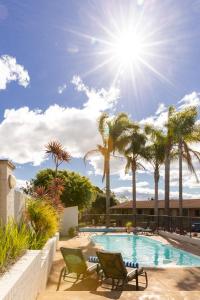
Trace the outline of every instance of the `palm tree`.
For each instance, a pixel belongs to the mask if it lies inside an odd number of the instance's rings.
[[[171,155],[171,151],[173,147],[174,140],[173,131],[173,127],[171,124],[171,119],[175,109],[172,105],[168,109],[168,119],[166,124],[167,130],[167,132],[165,138],[165,157],[164,161],[165,167],[165,214],[168,215],[169,215],[169,202],[170,196],[170,165]]]
[[[133,214],[136,214],[136,173],[137,169],[144,169],[144,167],[141,162],[142,157],[143,158],[147,159],[147,152],[145,147],[146,143],[146,138],[145,134],[141,132],[139,125],[135,123],[132,123],[132,127],[130,124],[128,130],[129,131],[126,131],[119,141],[118,146],[118,151],[123,154],[126,159],[126,162],[125,173],[128,173],[130,169],[132,173],[132,195],[133,205],[132,203]]]
[[[98,130],[101,136],[102,140],[102,145],[98,144],[96,149],[95,149],[88,151],[84,157],[84,162],[90,155],[95,154],[100,154],[103,158],[104,163],[102,180],[103,182],[105,178],[106,184],[106,215],[109,216],[110,200],[111,193],[110,188],[110,160],[111,156],[116,150],[119,142],[119,138],[121,135],[126,129],[129,123],[129,120],[127,115],[123,113],[118,114],[117,116],[113,118],[109,118],[109,115],[107,113],[103,113],[100,117],[98,121]],[[108,219],[107,217],[107,221],[108,223]]]
[[[198,182],[198,178],[192,161],[192,157],[195,157],[200,163],[200,152],[194,150],[190,148],[190,144],[196,142],[200,142],[200,126],[196,124],[196,120],[198,115],[198,111],[196,107],[190,107],[180,111],[174,113],[171,119],[171,126],[173,129],[175,142],[178,147],[179,171],[179,215],[182,216],[183,200],[183,192],[182,167],[183,161],[185,161],[189,169],[195,176]]]
[[[51,141],[45,146],[45,150],[46,154],[51,155],[52,158],[55,164],[55,176],[56,178],[58,167],[64,162],[68,162],[71,160],[71,156],[68,152],[64,150],[62,145],[60,142],[56,141]]]
[[[164,165],[165,155],[165,137],[162,131],[154,128],[154,127],[150,125],[146,125],[145,128],[145,133],[150,137],[151,143],[150,145],[146,147],[146,151],[148,152],[148,161],[150,162],[154,169],[154,184],[155,188],[154,201],[155,199],[154,214],[158,216],[158,188],[160,176],[160,168],[163,163]]]

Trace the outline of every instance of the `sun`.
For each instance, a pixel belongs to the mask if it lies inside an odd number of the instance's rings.
[[[144,44],[140,35],[135,33],[132,31],[122,31],[111,44],[111,56],[112,54],[114,60],[116,60],[118,64],[125,68],[129,67],[130,65],[137,64],[142,58],[142,57],[145,53],[145,44]]]
[[[142,6],[138,7],[133,3],[130,7],[113,6],[113,11],[108,9],[108,14],[100,18],[95,13],[88,16],[94,26],[90,27],[88,32],[82,32],[71,30],[72,33],[77,35],[81,38],[88,41],[87,45],[88,49],[83,57],[87,58],[91,66],[82,76],[88,76],[94,73],[98,73],[102,72],[102,78],[108,78],[112,86],[126,80],[129,84],[131,78],[135,91],[137,85],[147,81],[147,76],[153,74],[152,78],[156,77],[161,81],[172,85],[167,76],[161,71],[168,67],[167,63],[172,52],[168,51],[169,47],[174,40],[170,35],[167,25],[169,23],[156,14],[155,16],[150,12],[148,4],[141,1]],[[162,19],[162,23],[157,24],[158,19]],[[167,29],[167,34],[164,33]]]

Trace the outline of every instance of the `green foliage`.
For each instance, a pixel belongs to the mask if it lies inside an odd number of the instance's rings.
[[[68,231],[68,235],[71,239],[72,238],[76,236],[76,228],[74,227],[70,227]]]
[[[34,250],[38,250],[42,249],[47,241],[47,239],[45,235],[40,234],[36,234],[34,230],[29,229],[28,234],[28,249]]]
[[[36,234],[35,239],[43,240],[43,238],[47,240],[49,238],[53,236],[56,232],[58,228],[58,215],[56,211],[53,207],[53,206],[46,202],[47,201],[43,201],[40,199],[29,200],[27,207],[27,215],[33,229],[35,233]],[[33,237],[33,242],[34,240],[34,235]]]
[[[0,273],[4,272],[10,264],[14,263],[18,257],[20,257],[25,251],[28,247],[28,235],[25,224],[17,225],[13,220],[9,220],[9,221],[5,226],[1,225],[0,228]]]
[[[42,249],[48,239],[53,236],[56,232],[58,228],[58,216],[56,210],[48,203],[40,199],[38,200],[29,200],[27,206],[27,220],[21,220],[20,224],[18,224],[14,221],[11,218],[6,225],[0,225],[0,273],[5,272],[8,267],[24,254],[27,249]]]
[[[93,203],[92,201],[92,205],[91,210],[90,208],[91,213],[98,214],[105,214],[106,212],[106,194],[102,190],[97,187],[95,188],[96,192],[96,197],[94,201]],[[110,206],[113,206],[118,204],[118,202],[113,192],[110,197]]]
[[[74,172],[70,172],[65,170],[61,170],[57,171],[56,177],[62,179],[64,183],[64,190],[61,196],[61,200],[65,207],[76,206],[76,205],[81,209],[85,208],[90,206],[94,196],[94,190],[93,186],[87,177],[86,177]],[[39,186],[43,186],[48,189],[50,183],[55,176],[55,171],[51,169],[45,169],[37,173],[35,180],[34,178],[32,182],[32,183],[35,187]]]

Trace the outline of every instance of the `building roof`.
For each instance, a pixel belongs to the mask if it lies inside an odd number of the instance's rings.
[[[200,199],[184,199],[183,202],[183,208],[200,208]],[[155,200],[137,200],[136,204],[137,208],[141,209],[146,208],[154,208],[155,204]],[[111,209],[128,209],[132,208],[132,201],[127,201],[122,203],[121,203],[110,208]],[[170,200],[170,208],[179,208],[179,203],[178,199],[176,200]],[[158,203],[158,207],[160,208],[164,208],[164,200],[159,200]]]

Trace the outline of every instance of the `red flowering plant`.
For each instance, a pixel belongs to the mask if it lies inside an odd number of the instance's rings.
[[[33,196],[36,198],[40,198],[48,202],[60,213],[63,211],[64,207],[62,203],[60,198],[64,190],[64,182],[61,178],[57,178],[57,177],[51,180],[50,184],[47,189],[43,186],[39,186],[34,188]]]

